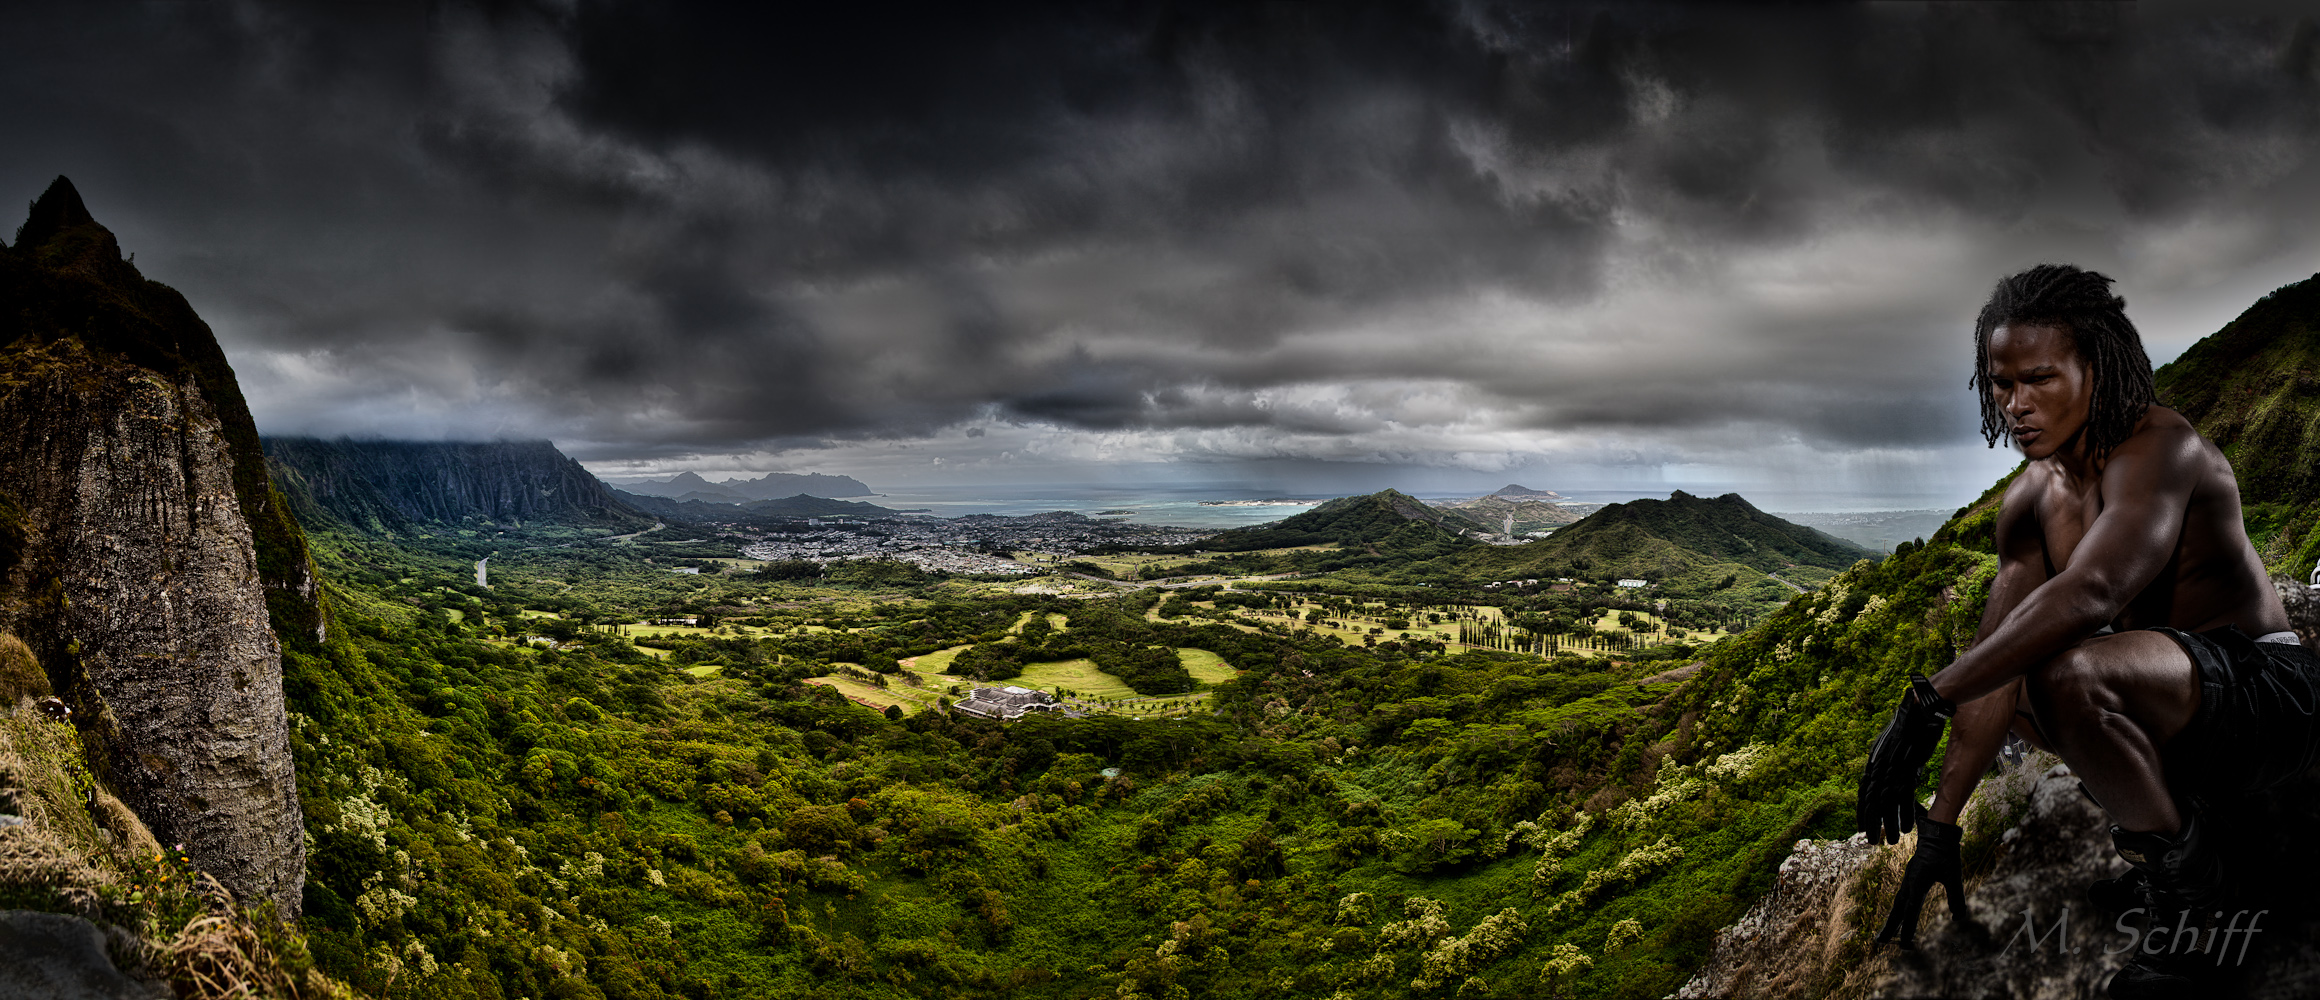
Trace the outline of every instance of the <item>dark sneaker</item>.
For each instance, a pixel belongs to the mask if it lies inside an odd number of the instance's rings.
[[[2085,894],[2090,903],[2113,914],[2124,914],[2138,907],[2145,906],[2144,894],[2149,884],[2148,878],[2140,869],[2132,869],[2118,877],[2100,879],[2090,884]]]
[[[2143,956],[2130,963],[2113,976],[2108,985],[2108,995],[2115,1000],[2174,1000],[2208,995],[2203,983],[2160,964],[2151,956]]]
[[[2172,904],[2171,909],[2189,908],[2200,912],[2221,906],[2228,891],[2220,852],[2208,849],[2204,842],[2204,825],[2199,812],[2192,812],[2181,833],[2171,837],[2159,834],[2134,832],[2115,826],[2110,829],[2116,850],[2146,882],[2146,892],[2160,893]]]

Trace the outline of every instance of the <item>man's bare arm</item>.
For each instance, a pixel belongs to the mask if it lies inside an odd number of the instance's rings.
[[[2001,746],[2014,717],[2017,685],[2009,683],[1986,695],[1961,705],[1952,720],[1937,795],[1930,809],[1931,820],[1954,824],[1968,797]],[[2026,473],[2008,490],[1996,524],[1996,545],[2001,562],[1970,650],[1981,645],[2029,594],[2046,581],[2044,549],[2036,524],[2034,478]]]
[[[2196,479],[2196,437],[2187,431],[2136,435],[2114,452],[2102,474],[2101,495],[2104,507],[2069,558],[2069,566],[2031,591],[1984,639],[1933,678],[1936,691],[1954,703],[1986,696],[2084,639],[2116,617],[2125,604],[2149,585],[2172,557]]]

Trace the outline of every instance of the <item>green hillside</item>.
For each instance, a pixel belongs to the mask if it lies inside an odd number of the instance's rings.
[[[1391,488],[1374,494],[1330,500],[1309,511],[1269,525],[1225,531],[1201,543],[1199,548],[1220,553],[1327,544],[1368,548],[1421,558],[1473,545],[1462,536],[1468,533],[1487,533],[1496,530],[1454,511],[1437,509]]]
[[[1390,489],[1380,494],[1336,500],[1274,525],[1225,532],[1199,544],[1201,549],[1228,554],[1175,568],[1179,574],[1329,573],[1353,581],[1445,587],[1469,586],[1496,580],[1573,577],[1602,581],[1636,577],[1668,586],[1670,595],[1783,602],[1799,588],[1817,585],[1837,571],[1876,554],[1851,543],[1761,512],[1734,493],[1708,500],[1677,491],[1667,500],[1643,500],[1608,506],[1544,539],[1517,545],[1483,544],[1469,536],[1494,532],[1451,509],[1432,509]],[[1328,550],[1262,554],[1252,550],[1335,544]],[[1766,574],[1778,574],[1791,584],[1774,583]]]
[[[2310,576],[2320,555],[2320,459],[2320,275],[2273,291],[2215,334],[2198,342],[2155,374],[2160,401],[2182,412],[2233,461],[2251,537],[2271,570],[2302,578]]]
[[[1769,574],[1800,565],[1836,571],[1875,554],[1851,543],[1761,512],[1735,493],[1707,500],[1677,490],[1666,501],[1645,499],[1609,506],[1545,539],[1518,546],[1479,549],[1459,554],[1456,561],[1480,576],[1579,574],[1667,579],[1705,565],[1735,564]]]

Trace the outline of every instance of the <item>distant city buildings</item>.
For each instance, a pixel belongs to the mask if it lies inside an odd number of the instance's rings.
[[[1032,712],[1060,712],[1062,707],[1054,696],[1048,693],[1010,685],[1002,688],[977,687],[968,698],[953,705],[953,709],[967,715],[1003,721],[1012,721]]]

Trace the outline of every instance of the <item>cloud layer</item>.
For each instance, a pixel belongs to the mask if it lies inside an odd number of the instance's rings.
[[[901,449],[1054,470],[1111,462],[1345,462],[1497,471],[1545,462],[1747,465],[1750,455],[1921,464],[1973,441],[1966,323],[1998,275],[2044,259],[2072,260],[2113,273],[2162,359],[2314,263],[2320,36],[2311,22],[2253,14],[2208,20],[2104,4],[1761,8],[1413,3],[1352,5],[1062,4],[988,12],[966,5],[691,6],[583,1],[525,5],[55,5],[0,14],[0,133],[12,138],[0,185],[30,193],[68,172],[151,275],[186,290],[227,343],[269,433],[551,437],[609,468],[837,466]]]

